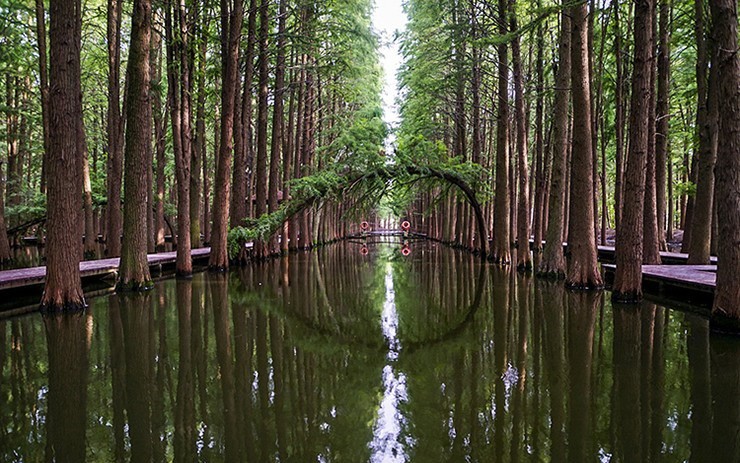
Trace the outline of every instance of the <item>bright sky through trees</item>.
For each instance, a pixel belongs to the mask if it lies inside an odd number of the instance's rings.
[[[396,128],[400,120],[399,112],[396,102],[398,94],[398,86],[396,76],[399,67],[402,61],[399,42],[394,39],[397,31],[402,32],[405,28],[407,19],[400,0],[376,0],[375,10],[373,14],[373,25],[381,40],[381,62],[384,72],[383,106],[384,112],[384,119],[391,130]],[[395,141],[395,136],[391,133],[386,142],[387,149]]]

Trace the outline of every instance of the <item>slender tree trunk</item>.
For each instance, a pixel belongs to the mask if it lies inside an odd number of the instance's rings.
[[[85,146],[83,150],[83,190],[84,228],[84,258],[94,258],[96,254],[96,244],[97,234],[95,230],[92,197],[89,162],[87,158],[88,152]]]
[[[6,263],[11,260],[11,251],[7,233],[7,229],[5,219],[5,204],[3,192],[4,190],[4,179],[2,166],[2,162],[0,162],[0,265]]]
[[[154,195],[154,230],[155,252],[163,252],[165,248],[165,225],[164,212],[165,188],[166,142],[166,136],[167,112],[163,112],[160,87],[161,83],[161,70],[162,40],[161,33],[155,30],[152,35],[153,39],[152,51],[154,66],[152,70],[152,105],[156,155],[155,184],[156,191]],[[168,90],[168,105],[172,106],[169,100],[170,94]],[[157,16],[161,17],[161,13],[157,12]]]
[[[508,89],[509,74],[508,61],[508,47],[503,41],[497,45],[498,61],[497,118],[495,192],[494,211],[494,226],[492,250],[492,256],[494,261],[500,264],[509,264],[511,260],[510,251],[510,207],[509,180],[509,112]],[[506,18],[508,9],[506,0],[499,0],[498,4],[499,20],[499,32],[502,36],[507,34],[508,30]]]
[[[559,55],[555,86],[555,94],[553,114],[553,155],[551,184],[549,202],[548,224],[543,258],[539,265],[538,274],[558,278],[565,278],[566,264],[562,246],[563,238],[566,190],[566,176],[568,148],[568,132],[569,118],[568,111],[570,96],[571,48],[570,16],[564,10],[560,20]]]
[[[718,111],[718,77],[715,64],[716,50],[712,40],[707,40],[705,34],[704,1],[696,0],[695,6],[697,54],[696,76],[697,82],[697,109],[698,151],[696,155],[698,162],[696,177],[696,192],[693,202],[694,206],[690,221],[686,227],[691,229],[688,244],[688,264],[708,264],[710,260],[710,251],[715,189],[715,167],[718,145],[717,125],[719,116]],[[707,80],[707,69],[709,69],[709,75]]]
[[[191,243],[193,247],[201,247],[201,232],[208,229],[207,224],[201,222],[201,190],[202,184],[201,177],[205,162],[206,150],[206,116],[205,112],[206,98],[206,55],[208,44],[208,30],[210,22],[209,15],[201,13],[197,15],[196,23],[198,28],[198,53],[197,60],[198,64],[197,77],[196,114],[195,130],[191,162],[190,193]],[[208,11],[209,2],[205,2],[203,11]]]
[[[268,96],[269,74],[268,40],[269,24],[269,0],[262,0],[260,7],[259,52],[259,77],[257,131],[257,156],[255,169],[256,175],[256,198],[255,217],[259,218],[267,212],[267,189],[268,173],[267,168],[268,130]],[[267,247],[261,239],[255,242],[254,252],[259,259],[267,255]]]
[[[655,59],[650,62],[649,85],[650,90],[649,97],[648,136],[645,176],[645,193],[643,215],[643,263],[652,265],[661,263],[659,251],[659,241],[660,235],[658,231],[656,191],[656,146],[655,142],[656,126],[656,72]],[[655,40],[657,36],[657,23],[655,13],[655,6],[653,5],[650,12],[652,27],[650,46],[654,49]]]
[[[107,32],[108,58],[108,125],[107,129],[108,141],[108,184],[106,212],[107,216],[106,237],[107,253],[108,257],[120,256],[121,250],[122,217],[121,212],[121,186],[123,170],[123,120],[120,107],[120,71],[122,0],[108,0]]]
[[[229,0],[221,0],[222,52],[222,64],[223,76],[221,96],[221,103],[222,111],[219,139],[219,152],[218,156],[215,182],[216,186],[213,208],[214,212],[211,240],[211,252],[209,260],[209,266],[212,270],[221,271],[228,268],[228,258],[227,239],[229,214],[230,186],[229,181],[233,151],[233,134],[235,107],[238,84],[238,68],[239,46],[243,16],[243,0],[235,0],[229,9]]]
[[[615,156],[615,177],[614,196],[615,228],[619,230],[621,221],[624,161],[624,127],[625,123],[624,108],[624,89],[625,83],[622,56],[621,31],[619,17],[619,0],[613,0],[615,28],[615,50],[616,72],[615,99],[616,110],[615,119],[616,145]]]
[[[625,186],[620,227],[617,232],[616,253],[616,262],[617,266],[612,296],[613,300],[623,302],[636,302],[642,299],[642,275],[643,249],[642,245],[643,231],[643,203],[645,196],[645,171],[648,146],[648,131],[646,122],[650,114],[650,69],[653,57],[651,44],[652,30],[651,12],[654,4],[653,0],[642,0],[636,3],[635,16],[635,46],[630,117],[629,142],[630,149],[625,176]]]
[[[516,141],[518,160],[519,191],[518,196],[517,227],[517,268],[521,271],[530,271],[532,267],[531,255],[529,247],[530,227],[529,177],[528,160],[528,132],[527,115],[525,110],[524,77],[522,69],[520,45],[518,35],[512,41],[512,50],[513,72],[515,99]],[[511,0],[510,4],[511,30],[518,33],[518,28],[515,9],[515,1]]]
[[[250,0],[247,33],[247,43],[244,61],[245,70],[244,87],[242,95],[240,118],[235,125],[234,169],[233,174],[233,193],[231,201],[231,215],[230,222],[232,227],[243,226],[243,222],[251,213],[252,192],[248,178],[252,176],[250,164],[253,157],[252,100],[253,77],[254,71],[254,53],[256,38],[257,0]],[[237,258],[243,258],[243,254]]]
[[[571,8],[571,38],[572,42],[571,55],[571,73],[573,97],[573,125],[570,198],[569,205],[568,248],[569,254],[566,285],[573,288],[601,288],[603,283],[597,261],[597,253],[594,230],[593,179],[593,155],[591,131],[592,125],[590,110],[590,85],[588,71],[587,21],[588,7],[585,3]]]
[[[47,57],[46,32],[44,4],[44,0],[35,0],[36,12],[37,41],[39,58],[39,73],[41,97],[43,140],[44,153],[42,155],[42,162],[40,186],[40,192],[46,195],[46,177],[47,163],[46,158],[49,151],[49,91],[48,76]]]
[[[276,64],[273,103],[273,113],[269,179],[268,212],[274,212],[278,210],[278,188],[280,181],[279,171],[284,132],[284,117],[285,67],[286,56],[285,51],[285,34],[287,10],[286,0],[280,0],[278,17],[277,60]],[[270,240],[268,252],[272,254],[278,252],[277,234]],[[288,199],[283,192],[283,201]]]
[[[671,200],[671,196],[666,197],[666,187],[667,183],[666,172],[670,162],[669,141],[670,101],[670,47],[672,6],[670,0],[661,0],[659,11],[659,27],[660,31],[657,64],[657,79],[656,138],[655,142],[656,158],[656,192],[658,227],[660,235],[660,250],[667,250],[666,242],[668,238],[666,232],[667,227],[666,210],[668,204]]]
[[[47,260],[45,286],[41,301],[41,308],[46,311],[79,310],[85,307],[79,270],[82,198],[82,145],[79,139],[79,129],[82,125],[80,52],[81,46],[81,5],[79,0],[61,0],[50,3],[50,122],[48,164],[49,170],[55,173],[48,178],[47,221],[48,239],[46,251]]]
[[[719,220],[717,283],[712,310],[712,325],[721,327],[726,322],[736,332],[740,331],[740,259],[740,193],[737,188],[740,183],[740,94],[740,60],[737,54],[738,44],[737,3],[733,0],[711,0],[713,38],[716,42],[716,60],[719,102],[719,132],[723,134],[723,139],[718,148],[716,171],[717,213]]]
[[[537,32],[536,83],[535,132],[535,168],[534,217],[533,226],[534,244],[533,248],[534,260],[534,265],[538,266],[541,261],[542,243],[544,236],[544,225],[546,221],[545,212],[545,203],[547,199],[547,190],[546,185],[547,179],[545,154],[544,149],[544,38],[543,25],[538,25]],[[538,6],[541,6],[541,1],[538,1]]]
[[[151,158],[151,148],[152,124],[150,94],[150,52],[152,20],[151,0],[135,0],[133,6],[131,40],[127,69],[126,133],[124,193],[126,198],[123,212],[124,224],[118,287],[124,290],[143,290],[153,287],[147,260],[147,208],[149,204],[147,177],[148,162]]]

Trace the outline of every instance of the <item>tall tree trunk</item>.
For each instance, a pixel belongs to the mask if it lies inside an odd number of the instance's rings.
[[[716,43],[716,60],[719,101],[719,132],[723,134],[723,139],[718,148],[716,170],[717,213],[719,221],[717,282],[712,310],[712,324],[721,326],[727,321],[735,332],[740,331],[740,259],[740,192],[737,187],[740,183],[740,95],[740,60],[737,54],[738,46],[737,3],[733,0],[712,0],[710,4],[712,13],[713,37]]]
[[[154,203],[154,236],[155,252],[163,252],[165,248],[165,225],[164,212],[165,190],[166,142],[166,128],[168,111],[164,111],[162,106],[161,81],[162,37],[160,32],[154,30],[152,36],[152,60],[154,64],[152,71],[152,105],[156,158]],[[157,17],[161,21],[161,10],[157,11]],[[169,89],[168,91],[168,106],[171,106]]]
[[[3,192],[4,190],[4,179],[2,166],[2,162],[0,162],[0,264],[3,264],[11,260],[11,255],[10,244],[8,238],[5,217],[5,204]]]
[[[191,243],[193,247],[201,247],[201,232],[207,229],[207,224],[201,222],[201,189],[202,183],[201,178],[206,152],[206,117],[205,113],[206,95],[206,55],[208,44],[208,30],[210,22],[210,15],[202,13],[209,11],[210,1],[205,1],[202,12],[196,13],[195,22],[198,36],[197,75],[196,120],[191,162],[190,195]]]
[[[569,208],[568,245],[569,254],[566,285],[573,288],[601,288],[603,283],[597,261],[597,253],[594,230],[593,175],[593,155],[591,131],[592,125],[590,110],[590,86],[588,68],[587,24],[588,6],[584,3],[571,8],[571,39],[572,43],[571,54],[572,63],[571,71],[573,98],[573,126],[570,193]]]
[[[279,171],[284,132],[284,113],[285,73],[285,63],[286,59],[285,46],[285,32],[287,11],[286,0],[280,0],[278,16],[277,60],[275,74],[273,105],[272,135],[270,161],[268,203],[268,212],[274,212],[278,210],[278,187],[280,182]],[[277,234],[270,240],[268,252],[272,254],[278,252]],[[283,201],[288,199],[283,192]]]
[[[535,168],[534,215],[533,226],[534,244],[533,249],[534,259],[534,265],[538,266],[541,260],[542,242],[544,235],[545,212],[547,172],[545,167],[547,163],[545,159],[544,146],[544,27],[540,24],[537,29],[536,48],[537,46],[536,69],[535,145]],[[541,1],[538,1],[538,6],[541,6]]]
[[[528,153],[528,132],[527,115],[525,109],[524,78],[522,68],[519,38],[517,35],[512,41],[512,52],[514,87],[515,97],[516,145],[518,160],[518,167],[519,185],[517,219],[517,268],[521,271],[529,271],[532,267],[531,256],[529,246],[530,226],[529,219],[530,213],[529,190]],[[518,34],[518,28],[515,9],[515,1],[511,0],[510,4],[511,12],[511,30]]]
[[[659,237],[657,215],[656,188],[656,146],[655,142],[656,126],[656,69],[654,58],[650,64],[649,102],[647,148],[645,176],[645,193],[643,215],[643,263],[651,265],[660,264],[661,260],[659,252]],[[653,3],[650,13],[652,28],[650,47],[654,50],[657,33],[656,8]]]
[[[568,132],[569,118],[568,111],[570,96],[571,49],[570,15],[564,11],[561,15],[557,74],[556,74],[553,122],[553,151],[552,172],[549,205],[548,223],[544,253],[538,269],[538,274],[559,278],[565,278],[566,264],[562,244],[563,238],[566,191],[566,175],[568,151]]]
[[[79,139],[79,129],[82,125],[80,52],[81,46],[81,5],[79,0],[61,0],[50,3],[50,113],[50,150],[48,154],[48,166],[50,171],[55,173],[48,178],[47,219],[48,240],[46,249],[47,269],[44,290],[41,301],[41,308],[46,311],[79,310],[85,307],[79,270],[82,198],[82,145]]]
[[[148,162],[151,158],[151,147],[152,126],[150,94],[150,62],[149,58],[152,22],[151,0],[135,0],[133,5],[131,39],[127,70],[126,127],[124,192],[125,198],[123,217],[123,240],[118,287],[124,290],[135,290],[150,289],[152,285],[147,258],[147,208],[149,204],[149,193],[147,187],[147,176]]]
[[[621,221],[624,161],[624,127],[625,123],[624,106],[624,89],[625,83],[622,56],[621,35],[621,31],[619,18],[620,0],[613,0],[615,29],[616,31],[614,40],[615,46],[616,75],[615,96],[615,125],[616,139],[615,162],[614,208],[615,214],[615,228],[619,230]]]
[[[497,118],[495,191],[493,243],[491,251],[494,261],[500,264],[509,264],[511,260],[510,251],[510,214],[509,173],[509,117],[508,84],[509,79],[508,56],[508,47],[503,40],[497,47],[498,61]],[[506,0],[499,0],[498,4],[499,20],[499,33],[503,36],[508,33],[506,18],[508,9]]]
[[[623,302],[636,302],[642,299],[642,273],[641,269],[643,258],[642,240],[643,236],[643,204],[645,196],[645,171],[648,146],[648,132],[646,122],[650,114],[650,69],[653,57],[651,44],[653,0],[642,0],[636,3],[635,14],[635,45],[629,131],[629,153],[625,175],[625,186],[620,227],[617,231],[616,254],[616,272],[612,296],[613,300]]]
[[[696,0],[695,9],[697,56],[696,72],[697,88],[697,112],[696,119],[698,142],[697,152],[698,164],[696,175],[696,192],[693,202],[694,206],[691,216],[691,220],[686,226],[691,229],[688,244],[688,264],[708,264],[710,260],[710,250],[715,188],[715,165],[717,154],[717,143],[718,105],[718,77],[715,64],[716,50],[712,40],[706,39],[704,4],[703,0]],[[707,69],[709,69],[709,75],[707,80]]]
[[[257,0],[250,0],[249,7],[249,14],[247,30],[247,44],[244,61],[245,71],[244,86],[239,117],[235,122],[235,137],[233,182],[233,194],[231,200],[231,215],[230,222],[232,227],[243,226],[243,222],[251,213],[252,192],[248,178],[252,176],[250,165],[253,157],[252,100],[252,95],[254,67],[254,53],[256,38]],[[243,254],[237,258],[244,258]]]
[[[121,254],[121,245],[122,219],[120,204],[121,200],[121,186],[123,170],[123,120],[120,107],[120,68],[121,38],[122,0],[108,0],[107,31],[108,59],[108,125],[107,129],[108,143],[108,184],[106,212],[107,216],[106,237],[107,253],[108,257],[115,257]]]
[[[268,176],[267,168],[268,130],[268,96],[269,74],[268,40],[269,24],[269,0],[262,0],[260,7],[259,52],[258,60],[259,66],[258,108],[257,127],[257,137],[256,141],[257,151],[257,156],[255,169],[256,177],[256,195],[255,217],[259,218],[267,212],[267,187]],[[266,257],[267,252],[266,245],[261,239],[255,242],[254,250],[255,254],[258,258]]]
[[[39,58],[39,72],[41,99],[43,139],[43,143],[44,151],[42,157],[42,162],[40,186],[40,192],[46,195],[46,179],[47,163],[46,159],[49,149],[49,93],[46,36],[46,32],[44,4],[44,0],[35,0],[37,42]]]
[[[222,113],[219,137],[219,152],[216,164],[215,194],[213,206],[214,213],[211,237],[211,252],[209,260],[209,266],[212,270],[221,271],[228,268],[228,258],[227,239],[229,214],[230,186],[229,181],[233,151],[233,134],[235,107],[238,84],[238,68],[239,46],[243,16],[243,0],[235,0],[230,8],[229,0],[221,0],[222,52],[222,64],[223,76],[221,96]]]
[[[656,132],[655,148],[656,158],[656,193],[658,228],[660,235],[660,250],[667,250],[666,242],[668,238],[666,232],[667,227],[666,208],[672,197],[666,198],[666,171],[670,162],[669,141],[670,105],[670,47],[672,6],[670,0],[661,0],[659,11],[659,44],[657,61],[657,83]]]

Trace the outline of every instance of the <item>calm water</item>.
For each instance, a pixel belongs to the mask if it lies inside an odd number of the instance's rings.
[[[86,314],[48,319],[35,315],[0,322],[0,461],[43,461],[54,453],[59,461],[193,461],[302,462],[635,461],[740,461],[740,341],[710,336],[705,319],[646,303],[638,308],[614,308],[604,295],[565,292],[561,287],[482,265],[473,257],[430,244],[412,243],[410,256],[403,256],[399,243],[371,244],[365,256],[359,243],[345,243],[223,275],[197,274],[192,281],[164,281],[148,294],[94,298]]]

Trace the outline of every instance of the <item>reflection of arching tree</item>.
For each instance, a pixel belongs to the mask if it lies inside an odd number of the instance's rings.
[[[44,318],[48,350],[49,370],[49,381],[47,421],[47,461],[72,462],[82,462],[86,460],[86,440],[88,356],[90,344],[90,331],[92,327],[92,317],[84,313],[74,314],[50,314]]]

